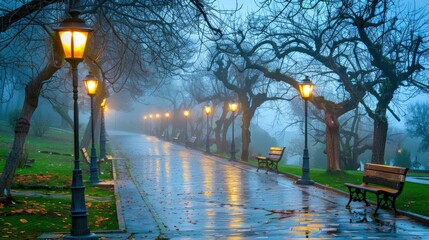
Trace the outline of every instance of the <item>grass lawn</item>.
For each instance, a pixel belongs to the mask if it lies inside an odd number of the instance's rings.
[[[26,142],[25,149],[29,159],[35,159],[30,167],[17,169],[12,189],[12,194],[16,200],[16,204],[8,206],[0,205],[0,238],[21,239],[34,239],[43,233],[56,232],[70,232],[71,222],[70,216],[71,198],[70,186],[74,164],[73,151],[73,135],[71,131],[65,131],[57,129],[50,129],[44,137],[40,138],[35,137],[30,133]],[[116,202],[113,187],[93,187],[90,183],[85,183],[85,195],[88,214],[88,223],[90,230],[115,230],[119,228],[116,211]],[[13,132],[7,127],[5,122],[0,121],[0,167],[2,171],[13,140]],[[102,163],[102,173],[100,179],[112,179],[112,169],[111,162]],[[89,179],[89,167],[86,163],[81,161],[84,182]]]

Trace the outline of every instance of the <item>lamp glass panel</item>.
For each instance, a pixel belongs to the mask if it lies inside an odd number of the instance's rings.
[[[88,95],[95,95],[97,88],[98,84],[98,80],[92,79],[86,79],[88,80],[84,80],[85,85]]]
[[[65,58],[73,58],[82,59],[84,54],[88,36],[89,32],[84,32],[67,30],[65,31],[59,31],[59,33],[64,52],[65,56]],[[73,49],[74,50],[74,54],[72,54]],[[73,42],[73,48],[72,45],[72,40]]]
[[[205,112],[207,115],[211,113],[211,107],[209,106],[205,106],[204,108]]]
[[[238,107],[238,104],[234,102],[233,103],[229,103],[229,109],[232,113],[233,112],[237,111]]]
[[[312,84],[301,84],[300,86],[299,84],[300,91],[302,98],[306,99],[311,97],[314,85]]]

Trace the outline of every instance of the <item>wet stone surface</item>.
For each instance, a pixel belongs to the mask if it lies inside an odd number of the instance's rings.
[[[372,216],[375,206],[366,207],[363,203],[353,202],[351,211],[345,208],[349,197],[313,186],[297,186],[293,181],[280,174],[257,172],[255,168],[212,156],[149,136],[119,132],[111,132],[109,138],[114,154],[123,158],[116,161],[117,183],[121,209],[125,230],[136,239],[143,238],[152,239],[158,236],[174,239],[286,239],[328,239],[332,238],[345,239],[429,239],[429,226],[401,215],[396,216],[390,211],[380,210],[378,216]]]

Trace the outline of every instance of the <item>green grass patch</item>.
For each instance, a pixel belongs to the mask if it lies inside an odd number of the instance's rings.
[[[50,128],[43,138],[34,137],[30,131],[25,146],[25,151],[28,155],[28,159],[35,159],[30,167],[17,169],[12,189],[18,191],[11,193],[18,203],[8,206],[0,205],[0,237],[14,239],[34,239],[43,233],[56,232],[70,232],[71,183],[74,164],[73,135],[71,131]],[[85,196],[88,213],[88,223],[90,230],[114,230],[119,229],[116,212],[116,202],[113,187],[95,187],[86,182],[89,178],[89,165],[84,161],[80,161],[80,166],[85,184]],[[13,142],[13,132],[4,122],[0,121],[0,169],[3,169]],[[101,180],[112,180],[112,161],[106,161],[101,164]]]
[[[56,232],[70,232],[71,225],[70,212],[71,199],[67,196],[64,198],[58,198],[34,197],[28,196],[20,196],[16,197],[18,202],[14,205],[6,207],[0,205],[0,214],[3,216],[0,219],[0,235],[3,238],[18,239],[35,239],[43,233]],[[92,201],[86,200],[87,209],[89,213],[88,220],[88,227],[92,230],[101,230],[118,229],[115,201],[112,199],[102,199],[102,201],[96,199]]]

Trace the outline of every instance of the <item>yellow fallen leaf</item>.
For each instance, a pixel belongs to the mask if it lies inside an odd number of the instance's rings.
[[[29,222],[25,219],[20,219],[20,222],[22,223],[26,223]]]

